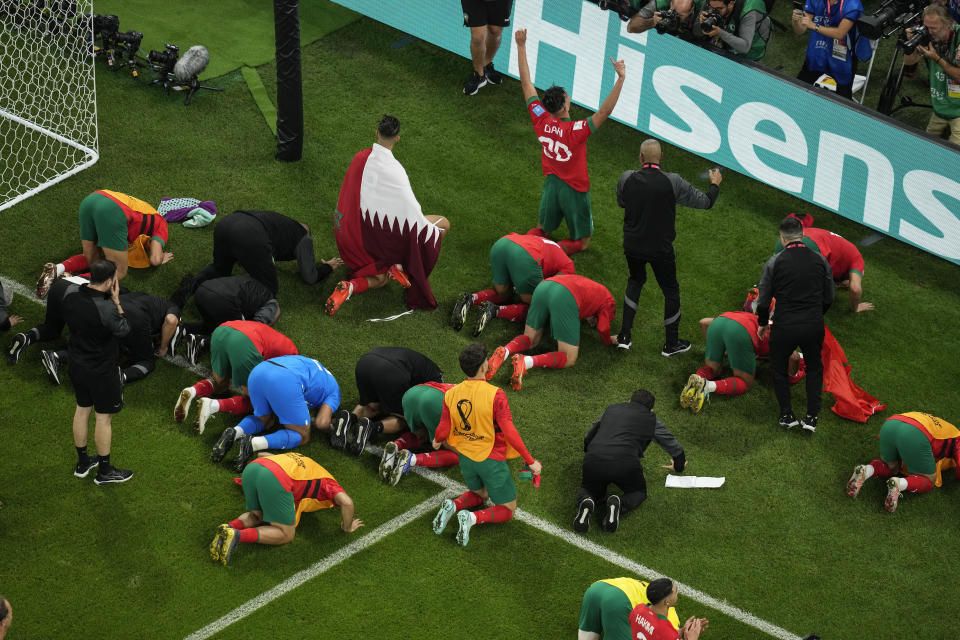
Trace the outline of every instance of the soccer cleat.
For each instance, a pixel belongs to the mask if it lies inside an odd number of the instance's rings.
[[[782,427],[789,429],[799,426],[800,422],[799,422],[791,411],[783,414],[779,417],[778,424]]]
[[[209,346],[209,336],[193,335],[193,339],[188,345],[190,349],[188,356],[191,365],[196,365],[199,358],[206,350]]]
[[[234,427],[228,427],[221,435],[213,447],[211,455],[211,461],[215,463],[220,463],[233,446],[236,436],[236,432]]]
[[[475,71],[465,83],[463,89],[463,93],[469,96],[475,95],[479,90],[481,88],[487,84],[487,78],[483,75],[479,75]]]
[[[818,422],[818,416],[809,414],[807,414],[801,421],[800,423],[803,430],[810,433],[814,433],[816,430]]]
[[[189,411],[190,405],[195,397],[196,395],[196,391],[193,387],[183,388],[180,394],[174,410],[174,416],[175,422],[180,423],[184,422]]]
[[[484,76],[488,84],[499,85],[502,83],[503,78],[502,74],[495,70],[493,63],[492,62],[483,68]]]
[[[505,348],[501,346],[496,348],[488,361],[488,370],[485,376],[487,382],[491,380],[503,364],[508,354]]]
[[[41,363],[49,378],[55,385],[59,385],[61,383],[59,373],[60,364],[59,357],[56,351],[50,350],[41,350]]]
[[[604,508],[603,517],[601,521],[601,528],[606,531],[612,533],[616,531],[618,527],[621,508],[621,501],[619,496],[613,494],[607,497]]]
[[[84,460],[79,460],[74,471],[74,475],[78,478],[85,478],[91,470],[98,467],[100,461],[96,458],[89,458],[89,457]]]
[[[179,324],[175,329],[168,346],[168,353],[171,357],[176,355],[176,349],[179,344],[184,341],[186,334],[186,330]]]
[[[465,323],[469,309],[472,304],[472,294],[468,292],[462,292],[459,296],[454,305],[451,316],[451,322],[452,326],[455,331],[460,331]]]
[[[351,423],[357,419],[355,415],[345,410],[341,409],[334,414],[330,429],[330,443],[333,449],[342,450],[345,448],[347,433]]]
[[[386,442],[384,446],[380,463],[378,467],[378,474],[381,480],[386,482],[396,465],[399,453],[399,449],[395,442]]]
[[[458,512],[457,517],[459,525],[459,528],[456,535],[456,541],[460,546],[465,547],[469,544],[469,536],[470,530],[474,524],[473,515],[471,511],[465,509]]]
[[[239,543],[239,536],[238,531],[226,524],[221,524],[218,528],[209,550],[211,558],[214,562],[219,562],[224,565],[227,564],[232,553]]]
[[[473,336],[476,337],[481,334],[489,322],[491,320],[497,317],[498,311],[498,306],[494,303],[490,301],[485,301],[481,306],[480,314],[474,327]]]
[[[328,316],[333,316],[342,305],[345,302],[349,299],[352,293],[352,285],[347,281],[339,281],[333,292],[327,300],[325,304],[325,311]]]
[[[56,264],[47,262],[44,266],[42,271],[38,279],[36,286],[35,294],[38,299],[44,299],[47,295],[52,284],[57,279],[56,270]]]
[[[887,480],[888,491],[884,501],[884,507],[888,512],[893,513],[897,508],[899,499],[901,492],[898,482],[898,478],[893,477]]]
[[[23,333],[17,333],[14,337],[7,349],[6,354],[7,361],[9,365],[16,365],[25,348],[28,346],[27,335]]]
[[[752,313],[756,313],[757,300],[759,296],[759,291],[757,285],[748,290],[746,298],[743,307],[743,311]]]
[[[519,392],[522,388],[523,378],[527,370],[525,362],[525,357],[521,354],[517,354],[512,357],[513,372],[510,381],[512,389]]]
[[[806,374],[806,366],[805,359],[801,356],[799,363],[798,369],[796,373],[788,376],[788,382],[791,384],[795,384],[804,378]]]
[[[866,479],[866,465],[859,465],[855,467],[852,475],[846,484],[846,494],[852,499],[856,499]]]
[[[373,431],[373,425],[369,418],[361,417],[351,422],[346,431],[346,450],[355,456],[361,455]]]
[[[693,390],[697,383],[697,379],[701,379],[701,377],[695,373],[690,375],[680,395],[680,402],[681,408],[690,408],[692,403],[694,392]]]
[[[414,455],[410,450],[403,449],[399,454],[387,480],[390,486],[396,486],[403,475],[409,473],[411,466],[411,461]]]
[[[203,434],[208,420],[218,411],[214,404],[216,401],[210,398],[203,397],[198,400],[198,413],[194,423],[194,431],[198,434]],[[187,390],[181,393],[182,396]]]
[[[694,414],[698,414],[702,409],[705,401],[709,394],[706,388],[707,380],[697,375],[697,380],[691,390],[690,404],[689,408]]]
[[[402,288],[410,288],[412,284],[403,267],[401,264],[393,264],[388,270],[388,276],[398,283]]]
[[[632,341],[629,335],[620,334],[616,337],[617,343],[616,345],[618,349],[629,350],[632,345]]]
[[[111,468],[105,472],[101,469],[98,473],[93,482],[98,485],[122,483],[132,479],[133,475],[133,471],[114,468]]]
[[[665,357],[670,357],[688,351],[691,347],[691,342],[682,339],[671,345],[665,345],[660,354]]]
[[[234,469],[237,473],[241,473],[249,462],[255,457],[255,453],[252,447],[252,435],[244,433],[239,440],[239,451],[237,456],[232,463]]]
[[[187,333],[184,337],[185,353],[185,357],[191,365],[196,363],[194,354],[195,350],[195,344],[198,338],[197,334]]]
[[[456,512],[456,508],[452,499],[445,499],[441,505],[440,509],[434,519],[432,525],[434,533],[438,535],[442,533],[450,519]]]
[[[573,530],[579,533],[585,533],[589,531],[590,525],[590,519],[595,507],[594,499],[588,497],[583,499],[578,503],[576,516],[573,523]]]

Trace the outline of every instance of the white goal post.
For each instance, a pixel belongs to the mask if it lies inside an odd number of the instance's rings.
[[[92,0],[0,0],[0,210],[8,208],[96,163],[99,157],[93,43]]]

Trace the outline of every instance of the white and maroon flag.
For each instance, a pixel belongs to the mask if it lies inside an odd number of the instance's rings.
[[[440,229],[426,219],[414,195],[405,171],[389,149],[375,143],[372,148],[363,150],[355,155],[342,184],[334,219],[334,231],[340,255],[350,270],[352,277],[370,276],[386,272],[392,264],[401,264],[411,280],[406,299],[409,308],[435,309],[437,304],[431,290],[428,278],[437,260],[441,245]]]

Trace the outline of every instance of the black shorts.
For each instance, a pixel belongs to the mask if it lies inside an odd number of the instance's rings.
[[[374,353],[366,353],[358,361],[355,368],[355,376],[359,397],[358,404],[363,405],[379,402],[381,415],[394,414],[403,415],[402,398],[405,392],[412,386],[409,372],[401,366]]]
[[[513,0],[461,0],[464,17],[464,26],[469,27],[495,26],[500,27],[509,27]]]
[[[74,388],[77,406],[85,408],[93,406],[96,413],[103,414],[116,414],[123,408],[122,387],[119,368],[114,369],[108,374],[91,372],[78,368],[70,367],[70,375]]]

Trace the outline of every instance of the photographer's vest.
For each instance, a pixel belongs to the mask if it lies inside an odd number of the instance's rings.
[[[482,380],[466,380],[446,392],[444,401],[449,413],[451,426],[446,442],[462,455],[476,462],[482,462],[488,458],[497,437],[497,429],[494,424],[494,400],[499,388]],[[521,455],[507,443],[506,459],[517,457]]]
[[[741,55],[750,60],[759,60],[764,57],[766,46],[770,36],[770,18],[767,14],[766,5],[763,0],[737,0],[731,15],[724,28],[731,33],[737,34],[740,22],[744,16],[752,11],[759,12],[763,16],[757,21],[754,36],[749,50]]]
[[[960,83],[949,77],[941,66],[935,60],[927,59],[929,70],[931,101],[934,113],[941,118],[948,119],[960,118]],[[947,47],[942,56],[946,61],[954,65],[960,64],[960,25],[954,25],[947,41]],[[939,54],[940,49],[935,47]]]
[[[300,500],[296,504],[296,519],[294,525],[298,525],[302,513],[316,511],[334,506],[333,501],[326,499],[322,500],[318,498],[322,480],[326,478],[336,480],[326,469],[311,459],[294,452],[275,455],[266,458],[259,458],[254,461],[268,468],[276,475],[278,480],[286,490],[293,492],[293,482],[306,480],[307,484]],[[287,476],[287,479],[277,474],[274,465]]]
[[[952,424],[946,421],[929,414],[921,412],[910,412],[892,416],[888,419],[909,423],[921,429],[931,442],[935,440],[954,440],[953,442],[945,443],[947,447],[940,453],[941,457],[936,462],[936,474],[935,485],[939,488],[942,484],[942,472],[957,466],[957,459],[960,454],[960,442],[953,439],[960,438],[960,430]],[[960,475],[960,467],[957,474]]]

